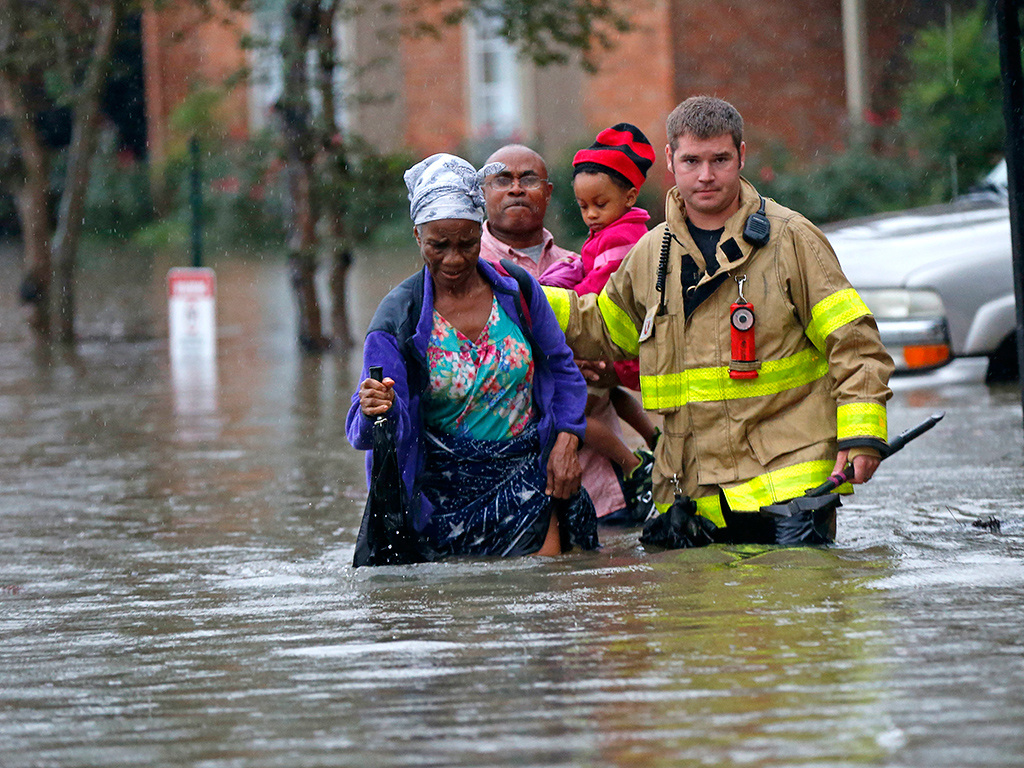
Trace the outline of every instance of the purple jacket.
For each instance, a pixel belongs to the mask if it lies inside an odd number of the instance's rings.
[[[396,420],[397,454],[406,488],[410,490],[410,507],[415,527],[421,530],[429,517],[429,509],[423,506],[417,480],[422,461],[422,417],[419,404],[428,382],[427,347],[433,324],[433,284],[425,267],[391,291],[381,302],[370,324],[364,344],[364,357],[361,381],[368,377],[369,368],[375,364],[383,367],[384,376],[395,380],[395,401],[388,415]],[[577,434],[582,444],[585,426],[586,385],[547,299],[536,280],[520,269],[521,279],[529,281],[529,322],[524,323],[517,279],[498,273],[490,263],[481,258],[478,269],[492,287],[497,300],[509,317],[521,328],[535,353],[533,399],[542,451],[540,461],[543,468],[559,431]],[[352,446],[363,451],[371,449],[373,419],[362,414],[357,391],[353,396],[346,424],[347,436]],[[367,455],[367,473],[372,458]]]

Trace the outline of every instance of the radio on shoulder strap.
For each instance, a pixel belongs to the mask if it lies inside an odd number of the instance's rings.
[[[765,213],[766,205],[765,197],[761,196],[758,210],[747,218],[742,235],[747,242],[756,247],[761,247],[765,245],[769,242],[771,229],[770,221]]]

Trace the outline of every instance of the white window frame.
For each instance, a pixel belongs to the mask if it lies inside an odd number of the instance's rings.
[[[253,9],[251,15],[251,29],[253,37],[266,43],[250,50],[248,54],[250,71],[248,98],[250,131],[257,133],[271,124],[273,107],[279,98],[284,86],[280,45],[283,38],[285,4],[279,0],[260,0]],[[352,21],[346,18],[336,18],[333,32],[336,56],[339,63],[334,72],[335,120],[344,134],[349,132],[353,117],[349,104],[350,79],[347,66],[354,44]],[[310,78],[310,100],[314,110],[320,110],[320,96],[315,84],[315,55],[311,51],[307,62]]]
[[[527,106],[526,69],[513,46],[497,32],[497,24],[492,18],[476,14],[464,24],[465,34],[467,98],[470,139],[478,141],[496,140],[501,141],[509,140],[524,141],[528,139],[530,121]],[[487,71],[488,57],[492,71]]]

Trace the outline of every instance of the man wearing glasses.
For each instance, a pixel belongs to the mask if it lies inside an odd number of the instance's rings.
[[[579,255],[556,245],[550,232],[544,226],[544,219],[553,189],[544,160],[536,151],[521,145],[506,145],[488,157],[487,163],[499,162],[507,166],[503,172],[485,177],[483,187],[487,217],[482,230],[480,257],[496,263],[505,257],[536,277],[542,285],[564,288],[573,288],[583,277],[582,260]],[[611,462],[589,445],[582,445],[578,455],[583,471],[583,484],[592,498],[599,520],[627,507],[623,491]],[[603,361],[577,361],[589,383],[599,383],[604,386],[616,386],[620,383],[611,364]],[[588,421],[598,419],[621,438],[620,420],[609,403],[588,416]]]
[[[582,280],[582,262],[579,255],[556,245],[550,232],[544,228],[544,219],[553,189],[543,158],[533,150],[521,145],[506,145],[488,157],[487,163],[498,162],[505,164],[507,170],[485,177],[483,188],[486,204],[487,220],[483,227],[480,256],[495,263],[506,257],[534,276],[544,285],[568,288]]]

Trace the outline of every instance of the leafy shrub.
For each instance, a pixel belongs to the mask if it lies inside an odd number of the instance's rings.
[[[413,156],[402,153],[388,154],[379,152],[366,141],[358,137],[346,139],[344,155],[344,183],[341,192],[345,197],[349,234],[356,243],[380,237],[387,238],[397,229],[407,235],[411,226],[408,216],[408,201],[403,172],[415,163]]]
[[[812,164],[798,164],[784,158],[779,166],[764,160],[751,159],[746,171],[761,193],[803,214],[813,221],[820,224],[841,219],[864,216],[885,211],[898,210],[931,202],[933,194],[926,167],[905,154],[884,156],[865,148],[854,148]]]
[[[85,230],[89,234],[121,238],[129,237],[153,221],[153,212],[150,194],[148,166],[138,160],[128,151],[119,149],[117,136],[112,130],[102,134],[96,153],[93,158],[89,188],[86,195]]]
[[[948,29],[945,24],[934,25],[919,31],[907,51],[910,73],[901,94],[902,128],[908,142],[930,166],[935,177],[938,197],[946,199],[963,190],[993,166],[1004,151],[1005,126],[1002,115],[1002,96],[998,48],[995,25],[988,15],[989,3],[980,1],[975,9],[955,18]],[[957,188],[952,184],[951,159],[956,168]]]
[[[200,144],[198,172],[201,182],[203,241],[218,244],[272,244],[283,242],[286,201],[280,162],[267,136],[257,136],[247,142],[231,142],[208,139]],[[192,157],[186,147],[175,153],[165,168],[165,182],[171,198],[170,213],[147,236],[162,231],[188,231],[191,225],[191,191],[193,167]]]

